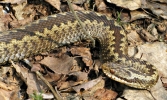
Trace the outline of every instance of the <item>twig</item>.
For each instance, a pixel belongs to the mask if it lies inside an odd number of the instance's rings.
[[[44,81],[44,82],[50,89],[57,100],[62,100],[62,98],[60,96],[54,89],[51,85],[42,75],[39,71],[35,71],[35,72],[39,78],[43,81]]]
[[[79,23],[85,35],[86,34],[88,37],[92,42],[93,47],[95,47],[95,40],[89,35],[90,34],[86,32],[88,31],[86,31],[84,26],[82,22],[77,15],[74,10],[71,3],[71,0],[67,0],[67,4],[68,3],[70,9],[74,15],[74,16]]]
[[[39,71],[35,71],[36,75],[47,85],[53,94],[56,100],[62,100],[62,98],[60,96],[54,89],[51,85],[42,75]],[[26,59],[24,59],[25,63],[29,65],[31,67],[32,67],[31,63]]]

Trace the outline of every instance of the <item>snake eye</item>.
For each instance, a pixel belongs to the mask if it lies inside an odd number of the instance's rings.
[[[110,69],[110,73],[113,74],[116,72]]]

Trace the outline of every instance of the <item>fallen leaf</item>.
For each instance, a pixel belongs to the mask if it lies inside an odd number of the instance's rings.
[[[102,79],[100,76],[99,78],[92,80],[77,86],[73,87],[72,87],[75,91],[79,93],[81,90],[82,89],[84,89],[84,91],[88,91],[86,90],[90,89],[101,81]]]
[[[0,3],[7,3],[16,4],[20,4],[24,2],[26,2],[26,0],[2,0],[4,1],[0,1]]]
[[[68,75],[75,75],[77,78],[76,82],[77,81],[87,81],[88,79],[88,73],[84,72],[76,71],[78,72],[73,72]]]
[[[58,10],[60,11],[60,4],[61,4],[60,0],[44,0],[49,3]]]
[[[86,0],[70,0],[73,2],[71,3],[78,4],[82,4],[86,2]]]
[[[103,0],[95,0],[95,4],[97,8],[98,11],[102,11],[106,12],[107,11],[107,7]]]
[[[94,97],[95,98],[99,100],[115,100],[118,94],[119,93],[117,93],[114,91],[106,89],[99,89],[95,92]]]
[[[52,73],[48,71],[47,70],[47,75],[44,75],[44,77],[47,81],[51,82],[55,81],[54,82],[60,81],[58,80],[62,79],[63,75],[62,74]]]
[[[76,5],[77,4],[72,4],[73,9],[76,10],[80,11],[84,11],[84,8]]]
[[[47,87],[45,83],[42,81],[38,81],[41,79],[37,79],[36,75],[34,74],[36,73],[32,73],[28,71],[28,69],[22,67],[17,65],[12,62],[12,64],[16,70],[16,71],[21,78],[26,84],[27,86],[27,93],[30,95],[34,93],[34,91],[41,91],[39,89],[43,87]]]
[[[150,89],[150,92],[155,99],[158,100],[167,100],[167,94],[166,96],[167,92],[164,87],[163,88],[162,82],[159,77],[157,84]]]
[[[86,66],[90,66],[88,67],[92,66],[93,62],[91,56],[90,49],[89,48],[79,47],[73,47],[75,48],[71,48],[70,50],[73,55],[80,55],[81,56],[83,61],[86,65]]]
[[[121,97],[126,99],[129,100],[154,100],[154,96],[153,98],[152,95],[146,90],[134,90],[130,89],[126,89],[123,91],[123,95]]]
[[[32,72],[39,71],[43,71],[43,69],[42,69],[40,64],[36,63],[38,64],[33,64],[32,68],[31,69]]]
[[[73,66],[73,62],[75,62],[74,58],[72,57],[67,56],[69,55],[63,55],[62,57],[58,58],[53,57],[49,57],[49,56],[44,58],[44,59],[40,61],[40,63],[47,66],[53,71],[56,73],[61,74],[68,74],[71,70],[72,68],[73,70],[74,64]]]
[[[144,5],[146,1],[142,0],[107,0],[107,2],[115,4],[118,6],[132,10],[135,10],[141,7],[142,7],[142,3]]]
[[[18,93],[19,95],[19,89],[16,88],[11,91],[7,91],[7,90],[0,89],[0,99],[3,100],[18,100],[22,98],[19,98]]]
[[[130,12],[131,16],[130,22],[131,20],[131,22],[138,19],[142,19],[147,18],[151,19],[151,17],[143,11],[138,11],[134,10],[136,11],[132,11]]]

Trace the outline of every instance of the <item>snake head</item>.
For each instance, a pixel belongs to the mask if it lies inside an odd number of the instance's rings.
[[[142,89],[148,89],[152,87],[157,82],[158,76],[157,70],[149,69],[145,66],[150,66],[148,65],[143,66],[138,64],[133,63],[135,64],[124,63],[120,63],[114,62],[116,63],[111,62],[107,62],[102,65],[102,69],[105,74],[110,78],[121,83],[131,87]],[[154,68],[153,65],[152,68]],[[151,70],[153,71],[150,71]]]

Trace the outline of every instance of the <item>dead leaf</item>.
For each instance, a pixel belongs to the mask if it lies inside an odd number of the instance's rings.
[[[78,4],[82,4],[86,2],[86,0],[70,0],[73,2],[71,3]]]
[[[16,4],[20,4],[24,2],[26,2],[26,0],[2,0],[4,1],[0,1],[0,3],[7,3]]]
[[[94,95],[97,90],[102,89],[103,89],[105,85],[105,81],[103,79],[101,80],[95,85],[87,90],[84,90],[84,87],[83,90],[85,91],[81,91],[81,93],[84,99],[87,100],[91,100],[89,99],[93,100],[97,100],[95,96]],[[82,89],[81,88],[81,90],[82,90]],[[98,98],[98,100],[99,100],[99,99]]]
[[[129,32],[129,34],[127,34],[128,40],[130,46],[140,45],[144,43],[144,42],[140,37],[138,33],[137,34],[136,30],[132,30],[132,28]]]
[[[9,84],[9,85],[5,83],[0,81],[0,88],[1,88],[5,90],[13,90],[17,87],[15,86]]]
[[[142,19],[147,18],[151,19],[151,17],[143,11],[132,11],[130,12],[131,16],[131,21],[130,19],[131,22],[138,19]]]
[[[162,85],[161,81],[159,80],[161,79],[159,79],[156,85],[149,90],[138,90],[130,89],[126,89],[123,91],[123,95],[120,97],[122,97],[128,100],[167,100],[167,94],[166,96],[167,92]]]
[[[149,8],[152,12],[154,14],[158,16],[160,16],[165,19],[167,19],[167,10],[166,12],[167,7],[166,4],[155,2],[147,2],[147,7],[149,7]]]
[[[163,88],[162,82],[159,77],[157,84],[150,89],[150,93],[153,95],[156,100],[167,100],[167,94],[166,96],[167,92],[164,87]]]
[[[107,2],[115,4],[118,6],[132,10],[135,10],[139,8],[147,2],[143,0],[107,0]]]
[[[89,48],[79,47],[74,47],[76,48],[71,48],[70,50],[73,55],[78,55],[82,56],[82,58],[83,62],[87,65],[85,66],[90,66],[88,67],[92,66],[93,62],[91,56],[90,49]]]
[[[58,10],[60,11],[61,9],[60,8],[60,4],[61,4],[60,0],[44,0],[49,3],[53,6]]]
[[[59,81],[58,80],[62,79],[63,75],[62,74],[52,73],[48,71],[47,70],[47,75],[44,75],[44,77],[47,81],[52,82],[54,81],[55,82]]]
[[[84,11],[84,8],[76,5],[77,4],[72,4],[73,9],[76,10],[80,11]]]
[[[143,39],[147,41],[147,42],[151,42],[157,40],[157,38],[151,34],[149,33],[151,32],[149,32],[144,29],[140,29],[137,31],[142,38]]]
[[[49,67],[50,69],[56,73],[61,74],[68,74],[71,70],[72,69],[74,68],[72,67],[78,67],[73,65],[75,64],[73,64],[75,61],[73,57],[69,57],[68,55],[64,55],[60,58],[50,57],[49,56],[44,58],[44,59],[40,61],[40,63],[45,65]]]
[[[146,90],[134,90],[130,89],[126,89],[123,91],[123,95],[121,97],[126,99],[129,100],[154,100],[154,99],[150,93]]]
[[[76,82],[77,81],[87,81],[88,79],[88,73],[84,72],[76,71],[78,72],[73,72],[68,75],[75,75],[77,78]]]
[[[41,91],[39,89],[43,87],[47,87],[45,83],[43,81],[39,81],[36,76],[35,73],[32,73],[28,71],[28,69],[22,67],[17,65],[12,62],[12,64],[16,70],[16,71],[22,79],[22,81],[23,79],[26,84],[28,88],[27,87],[27,92],[29,95],[34,93],[34,91]]]
[[[73,87],[72,87],[75,91],[79,93],[81,90],[81,89],[85,89],[83,90],[86,91],[94,86],[99,83],[102,79],[100,76],[99,78],[92,80],[77,86]]]
[[[114,91],[106,89],[99,89],[95,92],[94,97],[95,98],[99,100],[115,100],[118,94],[119,93],[117,93]]]
[[[167,77],[161,77],[162,84],[163,83],[167,83]]]
[[[18,100],[22,98],[19,98],[18,93],[19,95],[19,90],[16,88],[11,91],[7,91],[7,90],[0,89],[0,99],[3,100]]]
[[[39,71],[43,71],[43,69],[42,69],[40,64],[36,63],[38,64],[33,64],[32,68],[31,69],[32,72]]]
[[[68,81],[63,82],[62,80],[62,82],[58,82],[57,86],[58,90],[64,91],[62,90],[68,91],[66,90],[71,91],[73,86],[76,86],[83,83],[80,81],[81,82]]]
[[[95,4],[97,8],[98,11],[104,11],[104,13],[107,9],[107,7],[103,0],[95,0]]]

